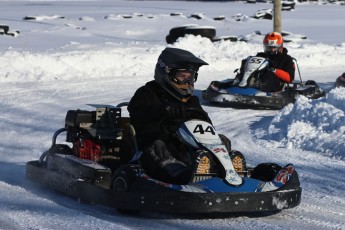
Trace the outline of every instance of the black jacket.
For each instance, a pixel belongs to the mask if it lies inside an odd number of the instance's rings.
[[[168,126],[168,130],[175,130],[185,121],[191,119],[199,119],[211,122],[206,112],[202,108],[198,98],[199,97],[193,96],[186,102],[182,102],[173,97],[154,81],[150,81],[136,91],[129,104],[128,109],[130,116],[130,121],[136,131],[139,147],[142,148],[151,144],[155,140],[160,139],[164,141],[169,139],[171,134],[165,132],[161,129]],[[186,116],[179,118],[172,119],[167,117],[165,113],[165,107],[170,104],[178,104],[186,108],[193,108],[194,112],[186,112]]]

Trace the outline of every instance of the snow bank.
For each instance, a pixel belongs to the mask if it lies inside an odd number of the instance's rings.
[[[310,100],[302,96],[299,97],[294,105],[290,104],[280,111],[273,119],[268,127],[266,139],[270,139],[276,141],[276,146],[279,147],[301,149],[318,152],[332,157],[344,159],[345,155],[344,151],[345,147],[345,143],[343,139],[345,135],[345,88],[335,88],[328,93],[326,97],[318,100]]]

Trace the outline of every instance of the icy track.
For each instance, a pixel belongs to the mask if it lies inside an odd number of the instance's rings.
[[[272,27],[272,20],[252,20],[237,22],[230,18],[237,13],[252,15],[259,9],[272,7],[267,3],[247,4],[240,2],[104,1],[0,1],[1,16],[0,23],[9,25],[11,29],[20,30],[18,37],[0,35],[0,131],[0,229],[11,230],[24,229],[233,229],[344,229],[345,201],[345,155],[344,151],[345,117],[345,88],[332,89],[335,79],[344,72],[345,38],[343,12],[345,7],[340,5],[298,4],[294,12],[283,12],[284,28],[297,34],[306,34],[308,39],[285,44],[290,54],[298,60],[303,80],[315,80],[328,92],[325,98],[313,101],[302,97],[293,105],[289,105],[280,111],[260,110],[238,110],[230,108],[221,108],[204,105],[218,131],[231,139],[233,148],[243,152],[249,164],[254,165],[263,162],[273,162],[283,165],[290,163],[294,164],[299,174],[303,190],[301,204],[296,208],[282,211],[273,215],[239,214],[198,216],[186,215],[170,215],[155,213],[142,213],[136,216],[125,216],[112,209],[91,204],[79,203],[74,199],[33,183],[25,179],[25,162],[36,159],[50,146],[53,133],[64,125],[65,113],[71,109],[90,109],[86,104],[116,104],[129,100],[137,88],[153,78],[153,71],[158,55],[167,45],[164,40],[171,27],[191,23],[215,26],[218,34],[242,34],[251,36],[250,42],[223,42],[213,43],[204,38],[191,36],[181,39],[172,46],[192,51],[210,64],[201,68],[196,86],[196,96],[209,85],[211,80],[221,80],[234,76],[233,70],[239,67],[241,59],[262,50],[261,36],[253,33],[256,29],[267,33]],[[201,21],[186,17],[194,12],[203,12],[205,16]],[[223,21],[213,21],[212,17],[222,15],[227,18]],[[143,16],[126,19],[121,15],[138,15],[140,12]],[[22,20],[26,16],[36,16],[37,20],[33,21]],[[171,12],[180,12],[186,16],[171,17]],[[306,24],[295,22],[302,19]],[[333,30],[336,35],[332,35],[328,30]]]

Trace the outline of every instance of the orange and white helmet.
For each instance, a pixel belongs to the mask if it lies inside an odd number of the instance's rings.
[[[265,53],[272,54],[277,54],[282,52],[283,50],[283,38],[281,34],[277,32],[271,32],[266,34],[263,41],[264,49]]]

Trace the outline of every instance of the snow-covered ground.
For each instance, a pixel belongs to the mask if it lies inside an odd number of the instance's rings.
[[[153,78],[154,65],[160,52],[166,47],[165,37],[172,27],[187,24],[216,27],[218,36],[229,35],[246,36],[250,42],[232,42],[228,41],[213,43],[205,38],[190,36],[181,39],[171,46],[189,50],[211,64],[201,68],[196,86],[196,94],[207,87],[211,80],[220,80],[234,76],[233,71],[239,67],[241,59],[262,50],[261,36],[253,31],[270,32],[274,26],[272,20],[257,20],[249,18],[243,21],[235,21],[232,17],[239,13],[251,17],[258,9],[272,8],[272,4],[265,3],[249,4],[242,2],[124,1],[115,0],[79,1],[13,1],[0,1],[0,25],[8,25],[15,36],[0,35],[0,218],[0,229],[229,229],[345,229],[345,151],[344,137],[345,133],[345,88],[332,89],[335,79],[345,71],[345,31],[344,6],[339,4],[297,4],[295,11],[282,11],[283,30],[298,35],[306,35],[308,39],[298,39],[286,44],[290,54],[298,60],[303,80],[316,80],[328,93],[325,99],[310,101],[302,97],[293,105],[289,105],[280,111],[241,110],[204,106],[218,131],[227,135],[232,141],[233,147],[243,152],[249,164],[254,165],[263,162],[275,162],[281,164],[293,163],[299,172],[302,189],[302,202],[297,208],[286,210],[271,216],[241,215],[235,214],[203,217],[167,215],[155,213],[147,213],[136,216],[123,216],[113,209],[78,202],[74,199],[33,183],[25,179],[25,162],[39,158],[40,154],[50,146],[52,134],[63,126],[66,112],[71,109],[90,109],[86,103],[116,104],[129,100],[137,88]],[[200,20],[188,16],[196,13],[204,17]],[[225,20],[217,21],[212,19],[218,16],[225,16]],[[35,17],[37,20],[22,20],[26,17]],[[171,13],[180,13],[180,16],[170,16]]]

